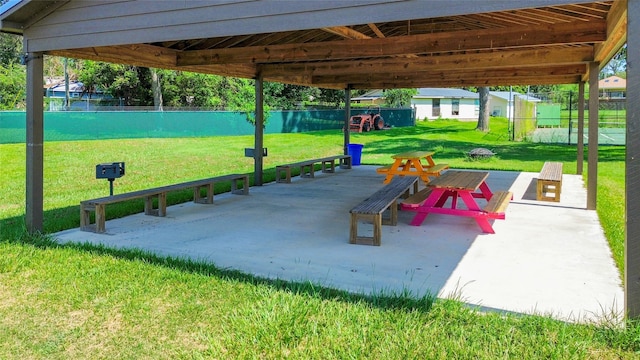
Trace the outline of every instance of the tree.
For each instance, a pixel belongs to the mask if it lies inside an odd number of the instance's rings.
[[[22,54],[22,50],[23,48],[21,38],[20,36],[3,33],[0,33],[0,64],[3,66],[7,66],[13,64],[19,64]]]
[[[417,94],[417,89],[389,89],[384,92],[385,104],[386,106],[394,108],[399,108],[409,106],[411,102],[412,97]]]
[[[0,110],[11,110],[25,107],[25,97],[26,95],[24,86],[26,75],[24,67],[18,64],[8,64],[10,65],[0,66]]]
[[[22,54],[22,44],[19,36],[2,33],[0,34],[0,110],[9,110],[19,108],[24,108],[25,93],[24,86],[26,75],[25,67],[20,65],[20,58]]]
[[[476,130],[487,132],[489,131],[489,101],[490,93],[488,87],[478,87],[479,101],[479,115]]]
[[[162,90],[160,80],[158,73],[155,69],[150,69],[152,91],[154,103],[154,109],[158,111],[163,111],[163,103]]]
[[[115,98],[122,100],[125,105],[130,106],[153,106],[153,97],[151,89],[151,75],[149,69],[135,66],[90,61],[86,61],[84,65],[83,70],[79,77],[85,87],[102,89]]]
[[[626,71],[627,45],[625,44],[613,57],[609,62],[605,65],[600,74],[600,79],[615,75],[626,79]]]
[[[317,88],[317,94],[315,98],[318,102],[326,104],[330,104],[336,108],[338,108],[344,103],[345,97],[345,93],[343,90],[327,89],[321,88]]]

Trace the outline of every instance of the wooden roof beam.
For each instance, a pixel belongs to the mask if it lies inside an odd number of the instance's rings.
[[[626,43],[627,35],[627,0],[617,0],[613,5],[607,17],[607,29],[608,37],[607,41],[596,45],[594,49],[594,58],[596,62],[599,62],[601,67],[604,67],[621,47]],[[587,73],[583,79],[583,81],[588,81]]]
[[[606,41],[606,22],[602,20],[583,22],[577,22],[538,26],[525,26],[502,29],[493,29],[431,34],[413,35],[388,38],[378,38],[281,45],[267,46],[255,46],[243,48],[197,50],[178,53],[177,66],[242,63],[281,63],[301,61],[315,61],[415,54],[425,54],[443,52],[455,52],[479,50],[489,50],[518,47],[549,45],[594,43]]]
[[[401,81],[413,79],[424,79],[445,81],[449,79],[483,80],[493,78],[511,78],[526,77],[530,78],[537,77],[562,76],[568,75],[575,76],[579,76],[587,72],[587,64],[567,65],[549,66],[545,64],[536,68],[532,67],[522,68],[518,67],[489,70],[469,70],[462,68],[455,71],[434,71],[391,73],[374,73],[358,75],[316,76],[311,78],[313,84],[330,83],[372,83],[384,81],[392,81],[396,80]]]
[[[322,30],[326,31],[333,34],[343,37],[347,39],[370,39],[371,37],[350,28],[345,26],[338,26],[340,27],[335,27],[323,28]]]
[[[401,88],[441,87],[466,87],[521,85],[535,85],[558,84],[574,84],[580,82],[580,76],[572,75],[565,75],[563,76],[539,77],[522,77],[516,78],[512,77],[504,78],[476,79],[459,79],[441,80],[435,81],[427,79],[413,79],[393,81],[386,81],[363,83],[354,82],[349,85],[354,89],[378,89]],[[313,86],[323,87],[319,83]],[[337,86],[336,89],[340,89],[345,87]]]
[[[327,75],[368,74],[382,69],[386,72],[406,72],[442,70],[457,70],[463,67],[464,69],[538,66],[542,63],[553,65],[576,63],[585,63],[593,61],[593,48],[588,46],[580,47],[566,47],[559,49],[540,48],[536,49],[518,49],[506,51],[498,51],[468,54],[457,54],[445,56],[424,56],[410,60],[398,58],[354,61],[321,62],[317,63],[277,64],[263,64],[263,75],[268,76],[285,76],[289,74],[303,73],[313,75]]]
[[[47,55],[75,58],[80,59],[100,61],[146,67],[150,67],[170,69],[182,71],[188,71],[246,78],[254,78],[256,71],[256,66],[249,64],[233,64],[221,65],[189,66],[185,67],[176,65],[176,51],[165,48],[142,44],[135,45],[84,48],[54,51],[48,52]]]

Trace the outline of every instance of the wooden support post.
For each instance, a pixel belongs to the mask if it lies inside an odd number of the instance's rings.
[[[640,185],[640,19],[636,16],[628,16],[627,31],[627,78],[626,101],[627,112],[626,143],[625,209],[626,213],[624,285],[625,289],[625,313],[631,319],[640,319],[640,194],[637,190]],[[640,1],[627,1],[627,14],[640,14]]]
[[[255,95],[256,99],[255,110],[255,123],[254,156],[254,184],[258,186],[263,186],[263,156],[264,134],[264,108],[263,85],[262,69],[258,66],[258,72],[255,81]]]
[[[591,62],[589,65],[589,111],[588,134],[588,162],[587,207],[588,210],[595,210],[597,202],[597,182],[598,160],[598,139],[599,91],[598,82],[599,66],[599,62]]]
[[[348,155],[348,146],[350,142],[350,137],[349,122],[351,110],[350,108],[351,94],[351,87],[347,86],[345,90],[345,111],[344,128],[343,155]]]
[[[25,219],[26,227],[29,233],[43,232],[43,141],[44,137],[43,118],[43,53],[28,53],[26,57],[27,73],[26,114],[26,206]]]
[[[577,146],[577,175],[583,175],[584,151],[584,118],[585,86],[584,82],[579,82],[578,107]]]

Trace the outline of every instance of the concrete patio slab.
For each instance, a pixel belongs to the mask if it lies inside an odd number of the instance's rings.
[[[351,170],[338,169],[335,174],[318,173],[314,179],[295,178],[291,184],[271,183],[251,188],[248,196],[217,194],[213,205],[186,203],[169,207],[165,218],[146,216],[142,213],[106,222],[107,234],[96,234],[73,229],[54,234],[60,242],[86,242],[120,248],[138,248],[162,255],[198,260],[264,277],[296,281],[309,281],[325,286],[361,293],[409,293],[418,297],[428,293],[444,298],[452,297],[474,306],[508,312],[547,315],[570,321],[596,321],[609,314],[621,315],[624,300],[621,280],[595,211],[585,210],[586,195],[581,176],[564,174],[561,202],[557,203],[535,201],[535,173],[491,171],[487,181],[492,190],[512,190],[514,197],[506,212],[506,219],[492,222],[496,234],[483,234],[473,219],[435,214],[429,215],[420,227],[408,225],[415,213],[400,210],[397,226],[383,226],[381,247],[349,244],[349,210],[384,185],[374,166],[356,166]],[[370,224],[361,224],[360,233],[373,232]]]

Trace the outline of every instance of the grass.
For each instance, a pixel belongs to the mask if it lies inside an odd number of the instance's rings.
[[[0,178],[0,254],[0,358],[4,359],[221,358],[414,358],[467,359],[526,358],[615,359],[640,357],[640,325],[630,320],[624,328],[604,316],[599,324],[570,324],[544,317],[479,312],[455,300],[441,300],[428,296],[416,299],[409,294],[356,295],[307,283],[291,283],[261,279],[250,275],[219,269],[212,265],[158,256],[141,251],[111,249],[81,244],[59,245],[42,236],[29,236],[24,230],[24,144],[0,146],[3,174]],[[245,147],[253,147],[252,137],[235,137],[63,142],[45,143],[45,231],[52,232],[79,226],[79,200],[108,194],[108,181],[95,180],[95,163],[125,160],[128,174],[115,181],[115,193],[234,172],[252,173],[252,160],[242,157]],[[507,142],[506,124],[494,121],[491,134],[475,132],[473,123],[437,121],[406,128],[352,135],[352,142],[364,144],[363,163],[386,164],[391,154],[418,148],[436,151],[438,160],[457,168],[539,171],[544,160],[563,161],[566,173],[576,173],[575,147]],[[624,147],[600,147],[598,212],[620,270],[623,265]],[[325,131],[302,134],[267,135],[264,142],[270,151],[265,163],[265,180],[273,179],[274,164],[340,153],[342,149],[342,132]],[[476,147],[487,147],[498,154],[495,158],[477,161],[469,160],[464,153]],[[110,207],[108,216],[119,216],[142,211],[142,204],[134,202]],[[190,194],[176,194],[170,201],[185,201]],[[232,167],[225,161],[229,158],[241,160]]]

